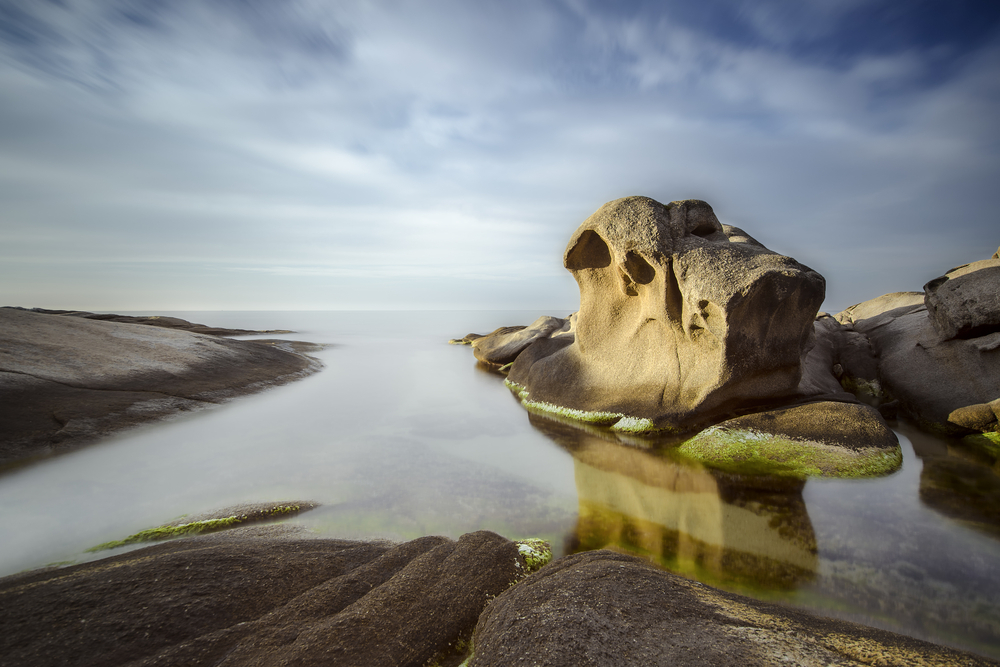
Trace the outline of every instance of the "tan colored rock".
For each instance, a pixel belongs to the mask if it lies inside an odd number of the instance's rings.
[[[943,339],[964,338],[975,338],[1000,330],[1000,258],[980,261],[954,268],[946,274],[927,283],[924,287],[924,300],[931,322]]]
[[[689,428],[741,410],[778,402],[796,394],[802,375],[801,358],[813,333],[813,320],[824,295],[825,281],[819,274],[791,259],[770,251],[740,229],[721,225],[707,202],[691,200],[662,204],[646,197],[629,197],[606,204],[578,228],[567,247],[563,263],[580,285],[581,303],[574,340],[542,339],[519,355],[508,378],[526,389],[531,400],[580,411],[603,411],[652,420],[657,426]]]
[[[834,317],[843,324],[850,324],[856,321],[871,318],[886,312],[902,308],[910,308],[924,305],[924,292],[896,292],[881,296],[865,302],[851,306]]]
[[[1000,398],[993,402],[971,405],[959,408],[951,412],[948,417],[948,422],[973,431],[986,432],[998,430],[998,410],[1000,410]]]
[[[527,327],[503,327],[485,336],[476,338],[471,341],[474,355],[479,361],[496,366],[502,366],[514,361],[518,354],[535,341],[544,338],[549,338],[559,333],[570,332],[570,320],[541,315],[537,320]]]

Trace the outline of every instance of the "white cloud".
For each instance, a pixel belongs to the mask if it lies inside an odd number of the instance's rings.
[[[629,194],[709,200],[723,218],[827,273],[829,281],[866,299],[896,279],[918,280],[894,258],[875,264],[860,243],[886,256],[900,248],[929,262],[943,245],[967,255],[977,249],[999,197],[988,183],[998,176],[997,118],[1000,62],[996,46],[975,52],[944,82],[927,84],[925,73],[951,54],[912,46],[827,61],[798,57],[786,38],[794,26],[817,25],[800,37],[819,40],[846,11],[864,10],[864,3],[810,3],[786,15],[774,3],[742,5],[758,40],[743,40],[678,21],[667,10],[657,18],[628,16],[582,2],[503,4],[375,2],[346,6],[322,1],[253,5],[266,15],[238,13],[228,5],[184,2],[159,5],[148,26],[123,17],[117,4],[74,1],[67,11],[38,3],[34,44],[0,45],[0,122],[0,186],[8,204],[0,226],[6,240],[0,257],[98,258],[105,263],[210,263],[232,273],[283,277],[506,280],[512,275],[535,277],[540,291],[560,274],[561,251],[572,230],[604,201]],[[941,223],[949,210],[960,222]],[[946,190],[962,194],[944,204]]]

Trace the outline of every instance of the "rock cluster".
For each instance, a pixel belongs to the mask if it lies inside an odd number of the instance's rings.
[[[836,316],[846,335],[861,335],[868,341],[872,356],[877,360],[875,371],[851,369],[876,398],[925,428],[950,434],[984,433],[998,442],[1000,406],[1000,259],[994,258],[960,266],[927,283],[922,291],[890,294],[850,307]]]
[[[579,227],[571,238],[562,261],[580,286],[580,311],[567,319],[541,318],[528,328],[504,328],[486,336],[466,336],[480,361],[508,370],[508,383],[529,409],[605,426],[622,433],[699,434],[681,448],[692,457],[724,467],[752,460],[776,463],[770,470],[779,474],[861,476],[884,474],[899,467],[901,459],[896,438],[878,412],[846,391],[841,381],[844,362],[864,375],[869,344],[860,336],[848,337],[833,318],[816,318],[825,293],[825,281],[818,273],[763,246],[740,228],[720,224],[709,204],[695,199],[664,204],[645,197],[629,197],[605,204]]]

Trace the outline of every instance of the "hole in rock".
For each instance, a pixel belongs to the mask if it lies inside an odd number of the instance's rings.
[[[629,251],[625,256],[624,269],[627,274],[633,283],[645,285],[651,282],[655,276],[655,269],[642,257],[633,251]]]
[[[574,270],[604,268],[611,265],[611,253],[606,243],[594,230],[586,230],[580,236],[574,247],[567,254],[565,264],[567,269]]]

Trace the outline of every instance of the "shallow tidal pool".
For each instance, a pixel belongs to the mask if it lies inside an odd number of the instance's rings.
[[[904,423],[895,426],[904,454],[902,470],[881,479],[792,481],[722,474],[682,462],[655,448],[623,445],[604,432],[526,412],[497,375],[478,367],[468,347],[447,345],[447,340],[509,324],[527,324],[542,314],[565,316],[570,312],[474,311],[466,312],[243,312],[164,313],[211,325],[257,329],[293,329],[298,333],[278,337],[330,345],[316,355],[326,367],[312,377],[217,407],[136,429],[67,454],[42,460],[0,474],[0,576],[53,563],[77,562],[113,553],[87,554],[87,549],[181,517],[250,502],[313,501],[321,506],[287,521],[335,537],[405,540],[432,533],[455,536],[485,528],[512,538],[541,537],[551,541],[556,555],[606,547],[630,551],[672,570],[722,588],[876,626],[1000,658],[1000,465],[960,445],[924,434]]]

